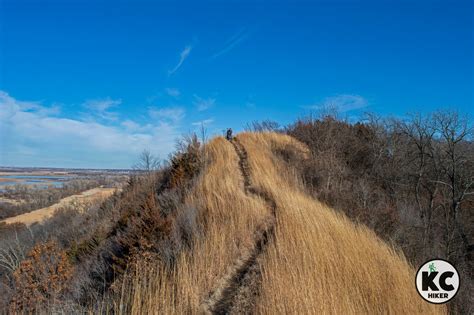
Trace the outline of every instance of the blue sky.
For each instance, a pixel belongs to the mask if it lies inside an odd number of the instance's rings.
[[[474,85],[473,78],[473,1],[215,1],[48,1],[0,0],[0,165],[115,168],[128,168],[133,164],[140,151],[147,148],[163,158],[173,150],[176,137],[197,129],[203,121],[210,135],[218,134],[228,126],[240,131],[251,120],[272,119],[284,124],[328,104],[336,105],[342,114],[354,120],[367,110],[383,115],[402,116],[410,112],[426,112],[441,108],[453,108],[467,114],[472,114]]]

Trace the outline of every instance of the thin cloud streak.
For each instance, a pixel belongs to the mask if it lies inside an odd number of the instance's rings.
[[[342,94],[330,97],[326,97],[323,101],[319,103],[314,105],[306,106],[306,108],[318,110],[335,110],[338,112],[343,113],[364,108],[366,108],[370,103],[363,97],[359,95]]]
[[[216,99],[214,98],[209,98],[205,99],[198,96],[199,95],[194,95],[194,99],[193,103],[196,107],[198,111],[204,111],[214,106],[216,102]]]
[[[213,55],[212,54],[211,59],[214,59],[230,51],[238,45],[243,41],[248,38],[248,33],[245,27],[239,31],[239,32],[235,34],[225,42],[223,48],[219,51]]]
[[[211,118],[191,123],[192,126],[204,126],[204,127],[209,125],[213,123],[214,121],[215,120]]]
[[[172,70],[168,71],[168,75],[172,75],[181,67],[184,62],[188,57],[192,49],[192,46],[188,45],[189,46],[186,46],[180,54],[180,59],[178,63]]]

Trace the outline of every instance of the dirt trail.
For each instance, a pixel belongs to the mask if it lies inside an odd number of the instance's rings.
[[[261,275],[257,262],[259,256],[263,253],[270,237],[274,234],[276,203],[266,193],[252,186],[247,152],[236,137],[231,141],[239,158],[239,166],[244,182],[244,189],[247,194],[264,200],[270,213],[272,214],[272,219],[265,222],[254,232],[255,243],[251,251],[246,257],[241,257],[236,263],[232,273],[223,279],[222,283],[212,294],[207,303],[207,311],[213,314],[245,314],[252,313],[259,286]]]
[[[28,226],[34,223],[42,221],[52,216],[56,210],[62,207],[73,204],[77,206],[82,205],[86,202],[101,198],[105,198],[108,197],[114,193],[116,189],[114,188],[94,188],[89,190],[85,191],[80,194],[74,195],[69,196],[62,199],[57,203],[48,207],[43,208],[26,213],[13,217],[8,218],[0,222],[4,222],[8,224],[15,223],[22,223]]]

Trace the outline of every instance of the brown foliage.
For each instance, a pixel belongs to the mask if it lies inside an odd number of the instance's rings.
[[[69,281],[72,275],[73,269],[64,251],[63,252],[53,240],[49,242],[38,244],[29,252],[26,259],[21,263],[19,267],[14,273],[14,280],[16,291],[11,303],[10,308],[12,312],[32,312],[43,306],[47,303],[53,303],[61,299],[67,291]]]
[[[171,172],[169,181],[168,186],[170,188],[182,187],[185,182],[196,175],[200,168],[201,164],[201,157],[200,144],[198,140],[196,134],[188,139],[187,143],[182,151],[177,153],[171,160]]]
[[[169,166],[155,171],[149,172],[131,177],[128,185],[110,207],[114,209],[109,230],[90,233],[89,237],[78,241],[70,253],[80,264],[87,281],[77,280],[81,289],[77,290],[79,299],[85,304],[92,302],[110,289],[119,287],[116,282],[122,278],[124,273],[137,258],[144,255],[150,255],[159,263],[165,266],[173,265],[180,250],[190,244],[194,231],[194,213],[191,209],[183,208],[183,202],[188,189],[201,168],[201,148],[196,136],[192,136],[180,143],[177,153],[172,157]]]

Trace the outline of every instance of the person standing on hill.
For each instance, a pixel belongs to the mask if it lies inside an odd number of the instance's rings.
[[[226,134],[226,139],[230,141],[232,140],[232,129],[230,128],[228,128]]]

